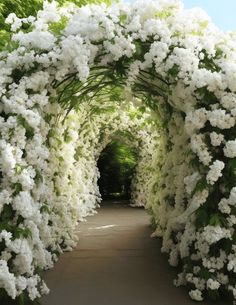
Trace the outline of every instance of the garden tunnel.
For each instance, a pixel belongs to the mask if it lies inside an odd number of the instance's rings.
[[[163,238],[162,250],[168,253],[170,264],[181,269],[175,285],[188,285],[190,297],[199,301],[208,296],[215,299],[226,292],[232,298],[236,298],[235,274],[236,270],[236,209],[236,177],[235,173],[236,161],[235,121],[236,113],[236,70],[235,55],[236,47],[234,35],[223,33],[214,26],[207,15],[199,10],[184,10],[182,3],[174,0],[159,0],[146,2],[140,1],[132,5],[116,4],[111,6],[93,5],[78,8],[71,6],[64,8],[57,7],[55,2],[45,3],[44,10],[39,12],[36,19],[32,18],[19,19],[12,13],[7,19],[12,29],[11,39],[0,55],[1,118],[0,161],[1,184],[0,197],[0,251],[0,284],[2,296],[19,300],[36,299],[48,290],[40,275],[43,269],[51,268],[62,252],[73,248],[77,242],[76,227],[79,220],[93,213],[100,199],[97,181],[98,176],[97,159],[115,132],[127,132],[135,135],[140,149],[140,162],[137,167],[138,173],[134,182],[134,199],[137,204],[144,198],[144,204],[151,214],[155,228],[155,235]]]
[[[137,152],[133,149],[124,143],[118,140],[114,140],[109,143],[101,153],[97,163],[100,175],[98,182],[99,189],[101,196],[103,200],[120,200],[127,201],[131,199],[131,184],[137,162]]]

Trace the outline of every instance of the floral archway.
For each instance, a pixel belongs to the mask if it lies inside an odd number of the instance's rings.
[[[1,90],[0,119],[0,176],[1,180],[0,201],[0,251],[0,282],[1,292],[14,299],[33,300],[48,291],[41,277],[42,270],[52,267],[61,252],[73,248],[77,239],[75,228],[80,217],[93,212],[96,205],[96,180],[90,180],[91,198],[84,200],[87,186],[83,179],[89,176],[94,177],[97,163],[87,161],[84,154],[76,165],[77,158],[84,150],[89,154],[89,145],[97,141],[97,135],[86,142],[86,124],[94,112],[98,114],[102,106],[113,104],[115,112],[131,100],[139,104],[138,111],[142,114],[144,105],[150,109],[158,137],[152,166],[154,170],[147,195],[147,204],[156,227],[154,235],[163,237],[163,251],[169,253],[169,263],[182,269],[175,284],[189,285],[191,298],[199,301],[208,296],[215,298],[225,291],[236,299],[236,285],[235,281],[236,263],[235,229],[236,225],[236,142],[235,138],[236,96],[236,47],[234,35],[223,33],[212,24],[208,16],[201,10],[184,10],[182,3],[175,0],[159,0],[155,1],[139,1],[132,5],[116,4],[111,6],[101,5],[91,5],[80,8],[73,6],[58,8],[55,2],[45,4],[36,19],[32,17],[19,19],[12,13],[7,19],[12,29],[11,41],[0,54],[0,86]],[[111,115],[105,111],[100,120],[107,120]],[[87,131],[94,135],[92,125],[87,124]]]

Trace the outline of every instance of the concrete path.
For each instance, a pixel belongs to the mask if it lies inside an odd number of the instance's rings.
[[[89,218],[87,222],[80,224],[79,229],[80,241],[77,248],[72,252],[63,254],[53,270],[46,272],[45,277],[47,283],[52,292],[42,300],[42,305],[196,305],[196,302],[190,301],[186,288],[174,288],[173,281],[176,275],[176,271],[168,265],[166,256],[160,253],[161,244],[159,240],[149,238],[152,231],[149,225],[149,218],[143,209],[133,208],[119,204],[103,206],[97,215]],[[203,302],[202,305],[208,305],[209,303]],[[221,303],[227,305],[225,301]]]

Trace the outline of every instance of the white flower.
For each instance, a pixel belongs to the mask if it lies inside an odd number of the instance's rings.
[[[209,152],[207,146],[203,140],[203,138],[201,134],[197,134],[199,135],[193,135],[191,138],[191,147],[193,152],[197,154],[201,162],[205,165],[209,165],[212,159],[212,157]]]
[[[227,267],[228,271],[234,271],[232,272],[236,273],[236,260],[235,256],[231,254],[229,257],[229,261]]]
[[[0,193],[0,214],[5,204],[8,204],[6,205],[10,204],[11,200],[11,196],[9,192],[6,190],[2,190]]]
[[[218,205],[220,211],[225,214],[230,214],[231,210],[230,206],[229,205],[229,201],[227,199],[223,198],[223,200],[222,198]]]
[[[202,293],[200,290],[196,289],[197,290],[191,290],[189,293],[190,297],[194,300],[197,301],[201,301],[203,300]]]
[[[209,111],[208,114],[208,119],[213,127],[217,127],[221,129],[228,129],[234,126],[235,124],[235,118],[233,117],[224,110],[220,109],[215,109],[217,110]]]
[[[222,170],[223,170],[225,166],[224,162],[217,160],[213,162],[213,163],[210,167],[210,169],[207,175],[206,179],[208,184],[213,185],[222,175]]]
[[[34,214],[36,211],[37,207],[28,191],[22,191],[14,198],[13,202],[13,206],[14,208],[17,212],[18,213],[25,218],[31,218]]]
[[[29,190],[33,189],[34,185],[35,184],[34,179],[36,175],[36,174],[35,170],[31,167],[27,168],[29,169],[23,169],[21,173],[19,174],[18,179],[19,182],[22,186],[24,190]]]
[[[224,149],[224,155],[229,158],[233,158],[236,157],[236,140],[232,141],[230,141],[226,142]]]
[[[224,140],[224,135],[214,132],[211,132],[210,134],[211,144],[214,146],[220,146],[221,144]]]
[[[190,135],[194,131],[198,130],[204,127],[207,120],[207,111],[205,108],[201,108],[194,111],[189,112],[186,116],[185,121],[186,130]]]
[[[190,196],[193,191],[200,177],[200,176],[199,172],[196,172],[191,175],[184,178],[184,180],[186,191]]]
[[[208,279],[207,282],[207,288],[213,290],[218,290],[220,286],[220,283],[219,282],[212,279]]]
[[[0,140],[0,166],[3,172],[7,172],[10,170],[15,168],[16,163],[16,159],[14,155],[13,148],[10,144],[6,143],[4,140]]]
[[[110,41],[105,41],[104,44],[105,49],[107,49],[111,54],[114,58],[114,60],[117,60],[123,56],[131,57],[133,54],[135,50],[135,46],[132,42],[132,38],[130,37],[126,38],[122,36],[116,36],[113,43],[108,42]]]
[[[201,235],[206,242],[211,245],[211,244],[215,243],[224,238],[228,238],[231,239],[231,235],[230,230],[223,228],[222,228],[219,226],[211,226],[209,225],[205,227],[204,230]]]
[[[7,262],[3,260],[0,260],[0,287],[4,288],[9,296],[13,299],[17,298],[16,297],[17,292],[16,289],[15,278],[14,274],[10,273],[9,269],[7,265]]]
[[[225,93],[221,99],[221,103],[224,108],[228,110],[232,110],[232,109],[236,108],[236,95],[232,93],[227,93],[226,95]]]
[[[14,34],[12,38],[13,40],[18,42],[23,46],[37,48],[43,50],[49,50],[53,48],[55,42],[55,38],[51,33],[43,31],[38,31],[37,30],[27,33],[20,32],[16,34]]]

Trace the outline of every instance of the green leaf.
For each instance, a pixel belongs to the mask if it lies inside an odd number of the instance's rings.
[[[158,12],[155,14],[155,17],[162,20],[166,19],[172,15],[171,11],[165,10]]]
[[[225,227],[227,226],[227,222],[226,218],[219,214],[214,214],[210,217],[209,224],[209,225],[214,226],[221,226]]]
[[[62,162],[64,161],[64,158],[61,156],[59,156],[58,159],[61,163]]]
[[[126,22],[127,18],[127,15],[125,14],[121,14],[119,17],[120,23],[122,23],[122,24]]]
[[[168,70],[168,74],[175,78],[176,76],[177,78],[177,76],[180,71],[180,67],[176,64],[174,64],[172,68]]]
[[[146,112],[146,107],[144,106],[139,107],[138,109],[142,114]]]
[[[174,207],[175,205],[175,197],[171,195],[167,195],[165,198],[165,199],[168,203],[170,206]]]
[[[49,31],[50,31],[55,35],[60,35],[62,31],[66,26],[68,22],[68,17],[64,16],[62,16],[59,22],[54,22],[49,24]]]
[[[13,189],[15,189],[14,193],[12,194],[15,196],[20,193],[23,189],[21,184],[20,183],[16,183],[14,184],[13,185]]]
[[[201,192],[208,187],[207,181],[205,177],[204,177],[200,179],[197,183],[192,193],[192,196],[198,192]]]
[[[27,139],[32,139],[34,135],[34,131],[33,127],[31,127],[25,118],[24,119],[22,115],[18,115],[17,120],[18,124],[24,128],[25,128],[26,132],[25,134]]]
[[[35,169],[36,173],[34,180],[35,180],[36,186],[40,186],[38,185],[43,182],[43,177],[41,173],[38,169]]]
[[[21,293],[18,298],[19,302],[19,305],[25,305],[25,294],[23,293]]]
[[[67,128],[64,133],[64,141],[67,143],[69,143],[74,139],[70,136],[69,131]]]
[[[201,97],[201,104],[206,107],[210,105],[215,104],[219,101],[218,100],[214,92],[212,92],[208,91],[207,87],[201,87],[203,88],[199,88],[195,91],[199,96],[200,99]]]
[[[17,164],[16,163],[15,170],[16,174],[20,174],[22,172],[23,168],[21,165]]]
[[[209,272],[209,270],[203,267],[202,267],[200,271],[199,270],[198,275],[199,277],[207,280],[212,277],[212,273]]]
[[[12,233],[13,233],[13,238],[16,239],[22,238],[26,238],[26,239],[30,237],[32,238],[32,233],[29,228],[25,228],[15,227]]]
[[[40,212],[43,213],[48,213],[49,215],[50,211],[50,210],[47,204],[45,204],[40,208]]]
[[[207,211],[204,207],[200,207],[195,213],[195,225],[197,229],[207,226],[209,223],[209,216]]]
[[[227,170],[231,171],[233,173],[236,169],[236,158],[233,158],[229,160],[226,165]]]
[[[201,164],[198,157],[196,155],[196,157],[190,160],[189,163],[190,166],[195,169],[199,169],[200,164]],[[192,153],[192,151],[189,152]]]

